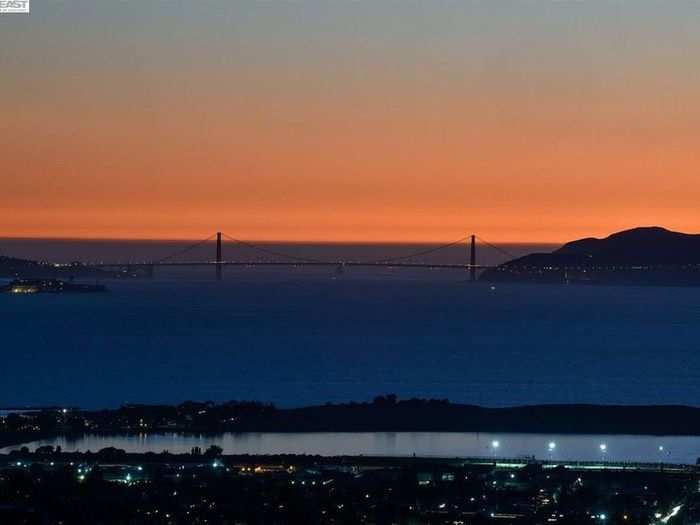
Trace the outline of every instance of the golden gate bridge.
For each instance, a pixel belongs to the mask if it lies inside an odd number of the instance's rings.
[[[217,281],[223,279],[223,267],[265,267],[297,267],[301,266],[334,267],[341,273],[346,268],[357,267],[372,268],[383,267],[387,268],[442,269],[460,270],[468,272],[471,280],[476,281],[476,271],[495,267],[477,263],[477,241],[511,259],[516,258],[513,254],[473,234],[448,243],[401,255],[366,260],[344,259],[326,259],[289,253],[263,245],[239,239],[222,232],[216,232],[201,240],[161,258],[147,261],[107,262],[84,263],[89,267],[117,270],[129,273],[141,270],[148,276],[153,276],[156,267],[213,267]],[[415,260],[465,243],[465,263],[420,262]],[[225,245],[229,243],[272,258],[272,260],[225,259],[223,255]],[[210,259],[194,260],[178,259],[215,240],[215,248]]]

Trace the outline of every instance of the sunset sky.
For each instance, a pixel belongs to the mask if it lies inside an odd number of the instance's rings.
[[[164,0],[77,1],[33,0],[30,15],[0,15],[1,170],[0,237],[201,238],[218,229],[240,238],[299,241],[449,241],[474,232],[492,241],[555,242],[652,223],[688,232],[700,232],[700,2],[409,1],[302,1]]]

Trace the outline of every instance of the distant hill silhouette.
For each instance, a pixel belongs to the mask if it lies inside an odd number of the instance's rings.
[[[575,282],[617,284],[692,285],[700,285],[700,235],[675,232],[659,227],[640,227],[612,234],[604,239],[586,238],[570,242],[550,253],[536,253],[512,260],[482,274],[481,280],[488,281]]]

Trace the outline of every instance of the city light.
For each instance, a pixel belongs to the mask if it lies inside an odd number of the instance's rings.
[[[496,440],[493,440],[491,444],[492,448],[497,449],[500,447],[500,442]]]
[[[602,453],[607,451],[607,445],[605,443],[601,443],[599,447]]]
[[[555,442],[551,442],[548,444],[548,448],[550,452],[555,450],[556,448],[556,444]]]
[[[673,507],[670,513],[662,518],[660,519],[661,523],[665,524],[669,522],[669,520],[678,514],[678,513],[681,509],[683,505],[678,505],[674,507]]]

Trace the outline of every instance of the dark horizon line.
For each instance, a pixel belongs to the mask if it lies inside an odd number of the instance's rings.
[[[28,241],[33,242],[41,241],[98,243],[111,242],[128,242],[148,244],[185,243],[201,240],[196,238],[140,238],[118,237],[64,237],[14,236],[0,236],[0,242]],[[305,240],[265,240],[242,238],[247,242],[262,244],[287,245],[305,245],[360,246],[380,246],[392,245],[401,246],[424,245],[442,245],[445,241],[359,241]],[[569,241],[554,242],[522,241],[494,241],[493,244],[516,246],[520,245],[559,246]],[[225,243],[230,241],[223,239]]]
[[[229,403],[252,404],[258,404],[264,406],[273,406],[279,410],[301,410],[323,408],[339,408],[357,406],[368,406],[375,405],[377,398],[388,398],[393,394],[382,394],[364,400],[330,401],[316,403],[295,405],[281,405],[269,400],[239,399],[218,400],[186,399],[178,401],[164,402],[150,402],[124,401],[117,405],[90,408],[73,403],[57,404],[39,404],[33,405],[9,404],[0,407],[0,411],[9,411],[18,412],[22,411],[63,410],[82,412],[116,411],[123,408],[136,407],[152,408],[169,407],[176,407],[190,403],[195,404],[204,404],[211,403],[215,406],[222,406]],[[486,410],[505,411],[514,410],[571,408],[588,409],[685,409],[700,410],[700,404],[670,403],[618,403],[572,402],[568,403],[556,402],[547,402],[516,404],[505,404],[473,403],[449,400],[449,398],[437,398],[413,396],[409,397],[396,396],[395,405],[416,401],[426,403],[431,402],[442,403],[455,407],[465,407]]]

